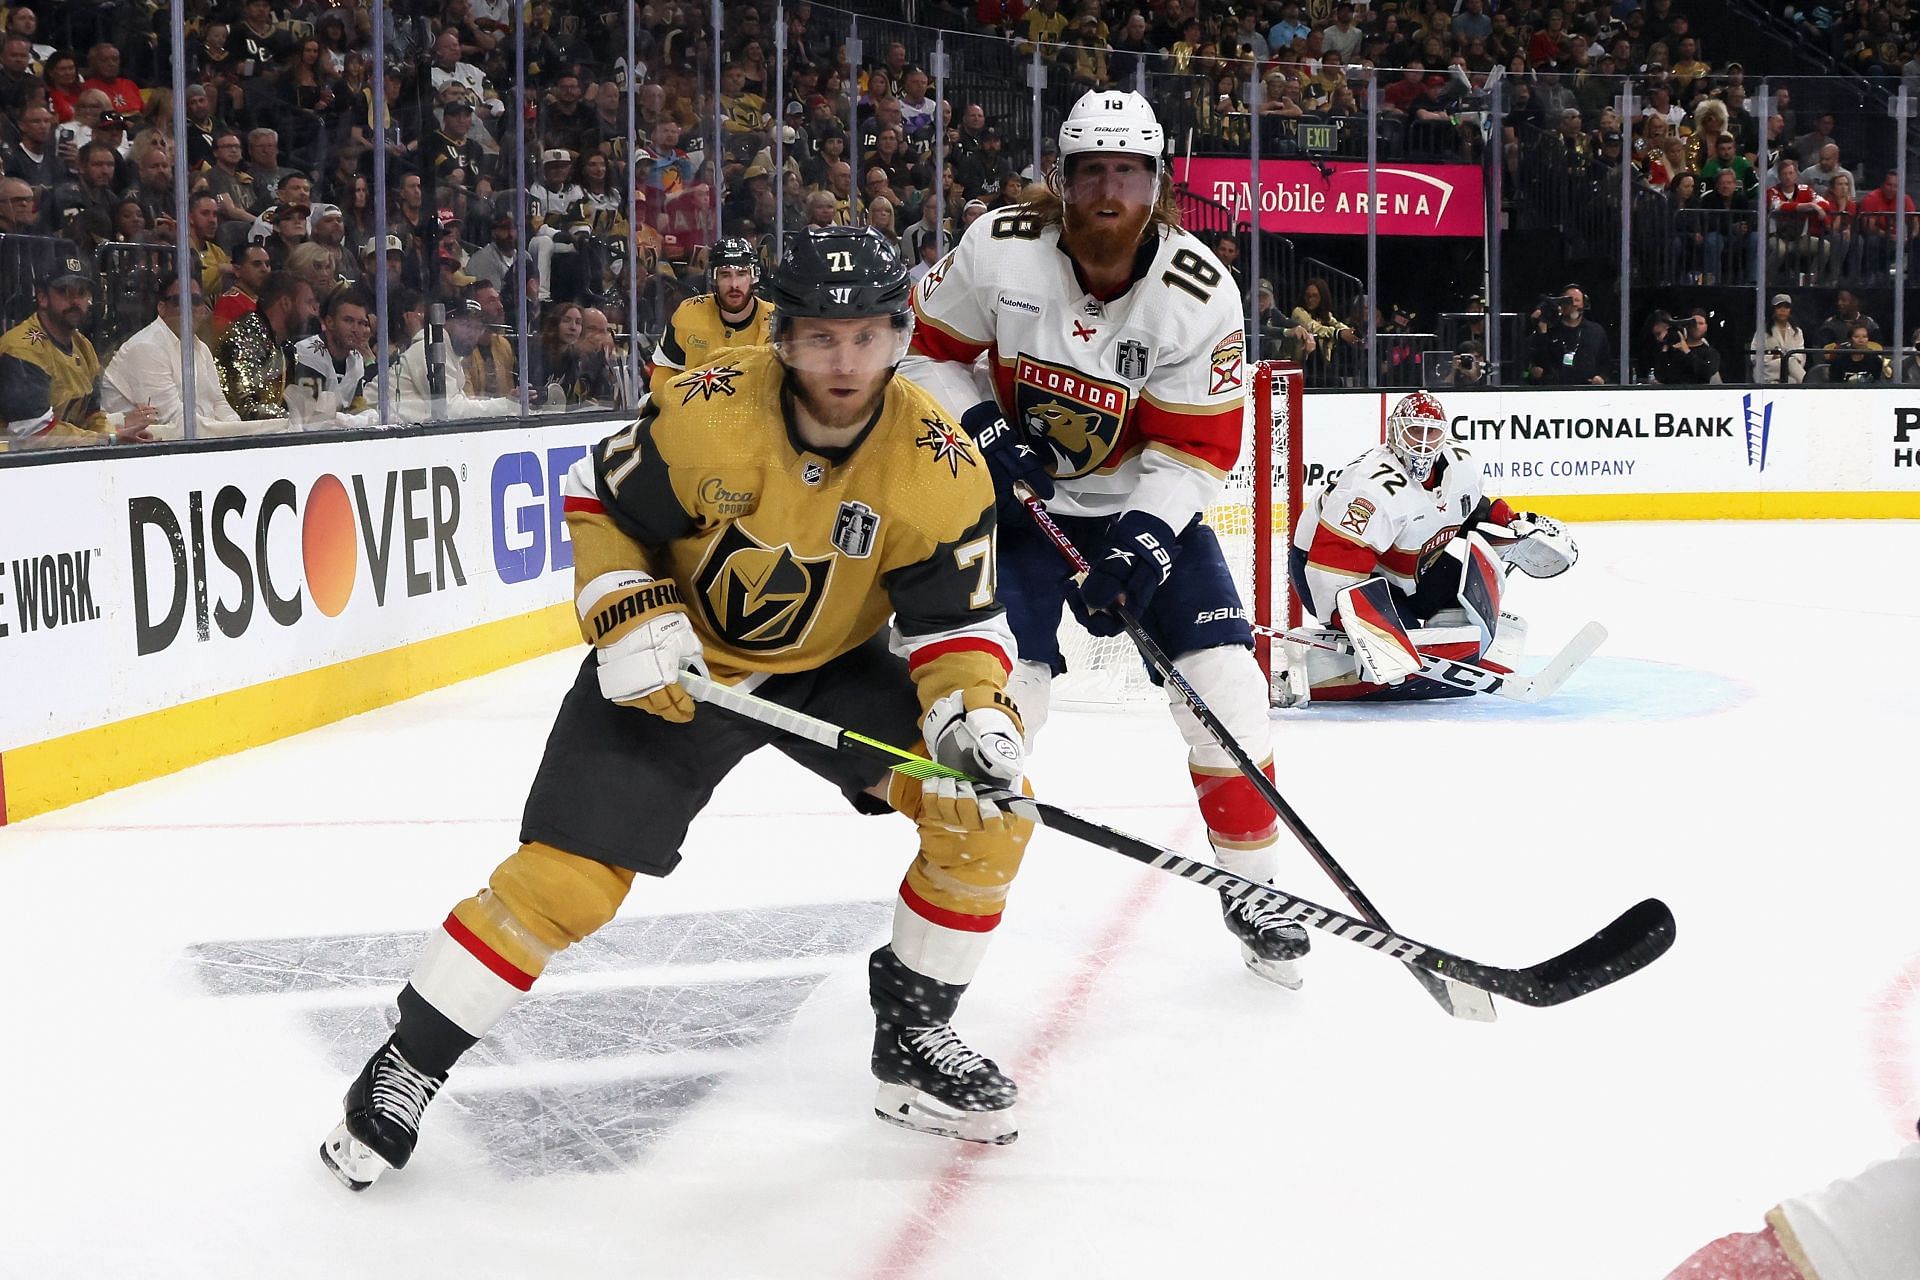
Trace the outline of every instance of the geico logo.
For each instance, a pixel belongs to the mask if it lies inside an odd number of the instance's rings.
[[[249,496],[236,485],[216,490],[209,509],[201,489],[187,493],[185,522],[168,500],[148,494],[128,500],[137,654],[164,651],[176,637],[185,618],[190,587],[197,640],[210,639],[210,622],[231,639],[245,634],[253,618],[256,593],[269,618],[284,628],[301,620],[308,594],[318,612],[333,618],[344,611],[355,589],[362,547],[376,606],[384,605],[395,546],[396,510],[408,598],[467,583],[454,541],[460,522],[460,490],[454,470],[439,466],[387,472],[370,495],[366,475],[351,476],[352,495],[338,477],[324,473],[311,484],[302,508],[295,483],[284,478],[270,483],[249,518]],[[224,574],[210,583],[207,552],[208,534]],[[287,564],[289,542],[298,547],[300,574]],[[162,546],[166,555],[148,554]]]
[[[515,452],[498,457],[491,471],[490,498],[494,566],[502,583],[514,583],[536,578],[549,568],[556,571],[572,568],[571,542],[565,528],[563,502],[564,477],[573,464],[587,453],[586,446],[564,446],[547,450],[543,458],[532,452]]]
[[[101,615],[92,595],[90,573],[93,549],[21,557],[0,562],[0,605],[7,599],[9,575],[17,630],[23,634],[97,620]],[[0,617],[0,639],[10,633],[9,624]]]

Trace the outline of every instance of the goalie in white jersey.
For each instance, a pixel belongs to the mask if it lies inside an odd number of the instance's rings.
[[[1096,635],[1119,634],[1113,607],[1124,603],[1268,776],[1272,771],[1267,682],[1251,654],[1252,632],[1217,541],[1200,516],[1237,460],[1243,432],[1247,380],[1242,302],[1222,265],[1200,241],[1182,230],[1161,161],[1165,137],[1149,103],[1135,92],[1095,91],[1078,99],[1060,130],[1058,167],[1048,174],[1048,194],[983,216],[915,289],[916,330],[901,373],[931,391],[962,421],[988,460],[1002,503],[997,578],[1021,656],[1009,684],[1032,742],[1047,716],[1050,680],[1066,668],[1056,636],[1065,605]],[[1181,699],[1169,699],[1189,752],[1190,774],[1217,858],[1231,872],[1265,883],[1275,871],[1276,815]],[[1300,985],[1295,962],[1308,948],[1305,930],[1268,910],[1222,898],[1227,921],[1254,972],[1287,986]],[[1092,567],[1082,583],[1010,495],[1019,482],[1031,486]]]
[[[1387,440],[1341,469],[1302,512],[1289,553],[1290,580],[1303,609],[1329,630],[1286,642],[1288,690],[1295,705],[1313,699],[1409,699],[1462,696],[1470,691],[1413,677],[1426,656],[1473,662],[1504,673],[1524,645],[1525,621],[1500,609],[1505,570],[1516,567],[1534,578],[1556,577],[1577,561],[1577,548],[1556,521],[1484,496],[1481,469],[1465,446],[1448,441],[1447,417],[1437,399],[1424,391],[1403,396],[1387,418]],[[1336,653],[1322,646],[1345,639],[1353,653]]]

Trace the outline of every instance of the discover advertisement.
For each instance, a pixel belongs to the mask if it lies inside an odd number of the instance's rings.
[[[610,425],[599,421],[478,432],[143,454],[134,450],[0,471],[0,751],[534,611],[570,598],[572,555],[561,513],[562,477]]]

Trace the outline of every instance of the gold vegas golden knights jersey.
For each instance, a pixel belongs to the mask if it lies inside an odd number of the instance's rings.
[[[740,327],[729,326],[721,316],[716,296],[710,293],[685,300],[675,310],[662,333],[649,366],[649,387],[658,396],[668,381],[685,371],[718,359],[728,349],[764,345],[770,342],[771,302],[756,297],[750,318]]]
[[[612,571],[637,567],[675,583],[703,642],[713,678],[730,683],[757,673],[789,673],[817,668],[866,642],[894,617],[893,649],[907,659],[923,707],[956,688],[1002,689],[1016,651],[995,589],[995,507],[990,475],[966,435],[923,390],[901,378],[891,379],[876,418],[853,446],[828,453],[805,447],[794,432],[783,367],[770,347],[733,351],[724,360],[669,378],[629,428],[599,443],[567,475],[564,504],[580,585]]]

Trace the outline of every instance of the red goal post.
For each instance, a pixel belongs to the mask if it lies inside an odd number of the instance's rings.
[[[1287,566],[1292,530],[1302,508],[1303,462],[1300,441],[1303,422],[1303,370],[1296,364],[1265,360],[1256,366],[1240,460],[1202,516],[1216,534],[1250,620],[1255,626],[1255,654],[1272,687],[1280,656],[1278,641],[1268,634],[1301,624],[1301,609],[1290,587]],[[1131,641],[1125,635],[1097,639],[1080,628],[1069,614],[1064,618],[1059,640],[1070,671],[1054,683],[1053,699],[1067,704],[1101,706],[1165,699],[1165,694],[1153,686]]]

